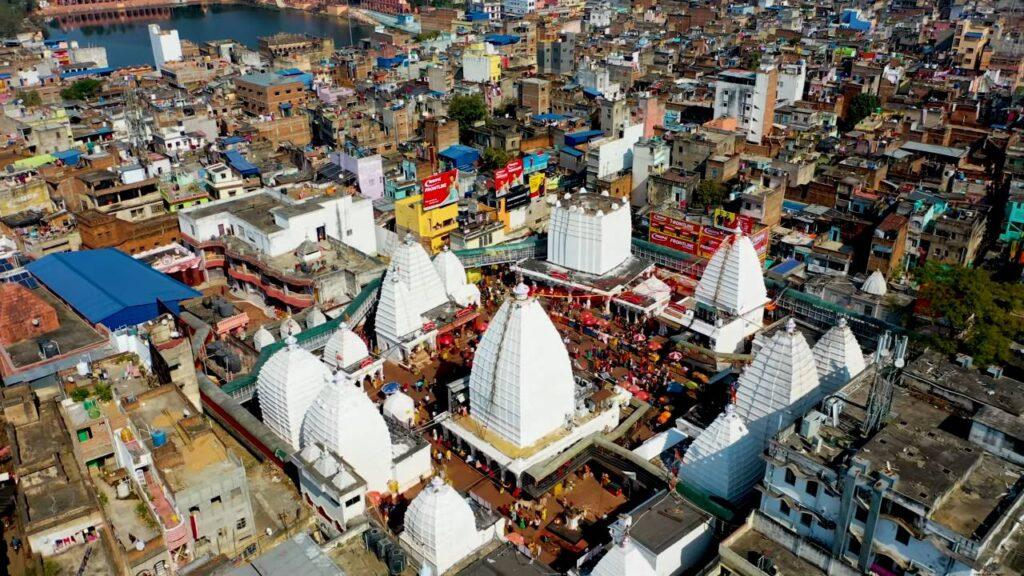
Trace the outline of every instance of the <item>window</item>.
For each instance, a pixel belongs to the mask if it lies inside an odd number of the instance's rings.
[[[238,519],[236,523],[236,529],[239,530],[245,529],[247,525],[247,519],[243,517],[243,518]]]
[[[910,541],[910,533],[905,529],[901,526],[897,526],[897,532],[896,530],[895,540],[900,543],[904,545],[909,545]]]
[[[213,504],[219,504],[223,501],[219,495],[210,499],[210,503]]]
[[[779,510],[782,515],[787,517],[790,515],[791,509],[789,505],[785,501],[779,500]]]
[[[866,522],[868,518],[868,511],[865,507],[857,506],[855,513],[855,519],[861,522]]]
[[[800,518],[800,523],[806,527],[810,527],[813,523],[813,516],[809,513],[801,513]]]
[[[819,487],[817,481],[807,481],[805,488],[805,492],[809,495],[813,496],[817,496]]]
[[[84,428],[77,431],[77,435],[79,442],[84,443],[91,439],[93,436],[91,428]]]
[[[788,467],[785,471],[784,480],[787,484],[791,485],[795,485],[796,481],[796,477],[794,472],[790,469]]]
[[[360,500],[360,496],[357,495],[345,501],[345,506],[348,507],[357,504]]]
[[[851,536],[848,546],[848,552],[856,556],[859,556],[861,549],[861,545],[860,541],[855,538]]]

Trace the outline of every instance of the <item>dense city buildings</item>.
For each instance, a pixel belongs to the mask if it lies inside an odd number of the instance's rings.
[[[1015,3],[996,0],[706,3],[680,0],[412,0],[199,2],[50,0],[0,13],[0,435],[0,574],[171,575],[762,576],[1007,576],[1024,574],[1024,105],[1024,18]]]

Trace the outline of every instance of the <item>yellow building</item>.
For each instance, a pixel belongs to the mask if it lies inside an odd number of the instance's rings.
[[[467,48],[463,55],[463,77],[467,82],[482,83],[493,83],[499,81],[501,77],[501,57],[485,44],[477,43]]]
[[[991,56],[990,51],[987,55],[985,50],[994,35],[994,32],[1002,27],[1002,21],[989,22],[973,21],[968,19],[959,21],[955,30],[953,45],[956,61],[960,67],[970,69],[987,68],[987,58]]]
[[[33,171],[27,170],[8,174],[6,179],[0,185],[0,216],[5,218],[13,215],[30,211],[35,211],[47,214],[53,211],[53,204],[50,198],[46,182]]]
[[[407,233],[412,233],[432,253],[438,253],[446,243],[450,233],[458,228],[457,220],[458,208],[458,203],[453,203],[443,206],[427,210],[423,210],[422,195],[416,195],[395,201],[395,208],[396,230],[400,238]]]

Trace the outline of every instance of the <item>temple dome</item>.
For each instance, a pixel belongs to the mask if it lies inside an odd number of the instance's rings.
[[[732,405],[728,405],[725,411],[716,418],[709,427],[700,434],[686,452],[679,470],[680,480],[707,493],[735,503],[743,497],[760,476],[761,468],[755,465],[761,447],[750,434],[747,427]]]
[[[435,567],[438,574],[442,574],[473,551],[479,539],[474,514],[469,504],[454,488],[435,476],[429,485],[412,500],[406,512],[404,521],[405,529],[404,537]]]
[[[536,299],[529,297],[529,289],[520,283],[513,291],[514,297],[506,300],[492,319],[478,346],[470,376],[470,406],[473,419],[519,447],[528,447],[570,422],[575,410],[575,386],[569,357],[561,337],[548,316]]]
[[[302,326],[290,315],[280,324],[279,331],[281,338],[286,338],[290,336],[294,336],[302,332]]]
[[[257,379],[257,395],[264,423],[274,432],[297,448],[301,446],[301,434],[303,419],[307,411],[319,394],[330,374],[326,366],[313,354],[298,346],[294,336],[289,336],[286,340],[286,346],[272,355],[260,369]]]
[[[338,371],[328,384],[324,386],[307,412],[301,430],[303,445],[319,442],[340,456],[366,482],[368,491],[386,491],[392,476],[392,465],[393,453],[390,432],[383,417],[366,393],[346,376],[344,372]]]
[[[327,341],[323,353],[323,361],[334,370],[351,366],[369,357],[369,351],[365,342],[343,322]]]
[[[386,275],[397,277],[409,292],[416,295],[414,309],[419,315],[448,303],[448,297],[440,277],[423,246],[413,240],[412,235],[407,235],[404,241],[400,243],[394,248]]]
[[[845,317],[841,317],[837,325],[826,332],[813,347],[813,354],[822,390],[826,394],[832,393],[840,389],[854,377],[862,372],[866,366],[862,350]]]
[[[695,294],[698,301],[734,315],[742,315],[766,304],[768,300],[761,263],[751,240],[737,229],[733,237],[722,242],[708,263],[698,283]]]
[[[422,327],[424,322],[421,313],[422,306],[419,302],[420,298],[418,294],[414,297],[397,273],[389,271],[385,276],[381,289],[381,293],[376,316],[376,331],[378,335],[391,342],[398,342]],[[386,346],[381,342],[382,349]]]
[[[411,426],[414,421],[416,413],[416,408],[415,401],[408,395],[403,392],[399,391],[385,398],[382,408],[383,413],[388,416],[392,417],[406,425]]]
[[[307,314],[305,318],[305,324],[307,329],[311,329],[323,324],[326,323],[327,319],[323,312],[322,312],[318,306],[313,306]]]
[[[460,306],[479,304],[480,300],[480,290],[474,285],[468,283],[465,268],[457,256],[445,246],[441,252],[434,258],[433,265],[437,271],[448,297]]]
[[[265,347],[276,342],[275,338],[271,332],[261,325],[253,335],[253,346],[258,353],[260,351]]]
[[[876,296],[885,296],[888,290],[886,278],[879,270],[874,270],[861,286],[861,291]]]
[[[736,413],[744,419],[753,435],[762,441],[802,415],[810,405],[819,400],[820,391],[818,374],[813,354],[802,333],[796,329],[796,323],[790,317],[784,330],[777,331],[757,353],[752,362],[739,376],[736,406]]]

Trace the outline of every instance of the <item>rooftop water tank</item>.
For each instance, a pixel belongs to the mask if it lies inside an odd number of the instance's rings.
[[[158,448],[164,445],[167,441],[166,432],[161,429],[155,429],[152,433],[152,439],[153,447]]]

